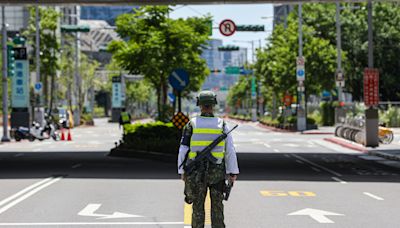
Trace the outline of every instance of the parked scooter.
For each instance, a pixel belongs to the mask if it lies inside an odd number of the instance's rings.
[[[29,128],[25,127],[18,127],[20,128],[15,128],[11,129],[11,135],[15,140],[19,142],[20,141],[23,139],[28,139],[30,141],[34,141],[34,137],[31,135],[30,130]]]
[[[37,139],[40,141],[51,138],[56,141],[61,139],[56,128],[55,124],[50,121],[46,118],[44,127],[41,127],[39,123],[35,122],[33,122],[31,128],[22,127],[16,128],[18,129],[14,128],[11,130],[11,135],[14,136],[14,137],[16,141],[20,141],[23,139],[27,139],[30,141],[35,141],[33,140]]]

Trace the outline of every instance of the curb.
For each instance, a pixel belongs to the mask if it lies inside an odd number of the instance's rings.
[[[334,135],[334,133],[332,132],[302,132],[302,134],[309,135]]]
[[[355,145],[350,142],[346,141],[342,140],[344,139],[332,138],[324,138],[324,140],[341,146],[346,148],[354,150],[365,153],[368,153],[369,151],[368,149],[362,146]]]
[[[369,151],[368,154],[381,157],[386,159],[391,160],[400,161],[400,156],[398,155],[394,155],[390,154],[380,151]]]
[[[260,123],[258,123],[257,126],[263,128],[270,130],[274,132],[278,132],[291,133],[296,133],[296,131],[283,129],[273,127]]]
[[[138,158],[145,159],[162,161],[167,162],[177,162],[177,155],[172,155],[163,153],[147,151],[125,149],[113,148],[107,156],[114,157],[134,158]]]

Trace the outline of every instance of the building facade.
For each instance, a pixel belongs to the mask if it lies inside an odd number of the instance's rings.
[[[275,26],[280,24],[284,24],[285,28],[287,25],[287,18],[290,12],[293,11],[294,7],[293,5],[279,4],[275,4],[274,7],[274,15],[273,24],[274,28]]]
[[[115,25],[115,21],[118,16],[122,14],[129,13],[133,13],[135,9],[139,7],[135,6],[83,6],[82,5],[81,10],[80,18],[84,20],[102,20],[107,21],[107,23],[111,25]]]

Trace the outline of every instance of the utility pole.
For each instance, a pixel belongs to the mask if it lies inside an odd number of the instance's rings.
[[[35,53],[36,57],[36,83],[40,83],[41,81],[40,68],[40,39],[40,10],[39,6],[35,6],[35,14],[36,12],[35,18],[36,34],[35,41],[36,49]],[[43,125],[44,119],[44,109],[42,106],[42,97],[43,95],[41,91],[36,97],[36,106],[34,110],[34,120],[41,125]]]
[[[2,142],[6,142],[10,141],[10,140],[8,136],[8,80],[7,75],[8,77],[7,60],[7,32],[5,18],[5,7],[6,6],[2,5],[2,62],[3,66],[2,67],[3,73],[2,77],[3,87],[3,106],[2,104],[3,112],[3,135],[1,140]]]
[[[379,125],[379,116],[378,109],[373,106],[369,106],[365,111],[365,146],[374,147],[380,146],[379,145],[378,137]],[[373,9],[372,2],[373,1],[369,0],[367,5],[368,11],[368,68],[371,68],[370,69],[374,67],[373,58],[373,34],[372,13]]]
[[[297,129],[298,131],[302,131],[306,130],[306,119],[305,100],[304,93],[305,87],[304,83],[305,79],[305,71],[303,67],[303,75],[302,80],[298,80],[298,97],[297,118]],[[298,9],[298,25],[299,40],[298,59],[303,59],[304,61],[303,54],[303,42],[302,21],[302,5],[300,2]],[[297,65],[299,65],[298,62]],[[304,67],[304,62],[303,65]]]
[[[340,11],[340,3],[338,0],[336,3],[336,28],[337,34],[336,32],[337,38],[336,36],[337,42],[337,69],[335,77],[337,87],[339,107],[335,107],[335,123],[337,124],[343,121],[346,116],[345,110],[342,106],[343,100],[343,88],[345,80],[344,79],[344,74],[342,68],[342,63],[341,48],[342,50],[341,41],[341,32]]]

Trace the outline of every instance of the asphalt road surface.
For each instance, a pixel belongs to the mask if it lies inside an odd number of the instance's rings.
[[[183,183],[176,173],[176,164],[151,160],[117,158],[105,156],[121,135],[117,125],[108,123],[104,120],[96,120],[96,127],[77,128],[72,131],[73,141],[56,142],[50,141],[0,144],[0,227],[190,227],[190,206],[183,203]],[[225,203],[225,221],[228,228],[303,227],[363,227],[399,227],[400,221],[398,214],[400,202],[400,163],[349,150],[322,140],[325,135],[303,135],[296,133],[286,133],[274,132],[260,128],[253,124],[242,124],[233,134],[238,154],[241,173],[232,191],[230,200]],[[209,215],[205,222],[209,224]],[[210,202],[206,202],[207,209]]]

